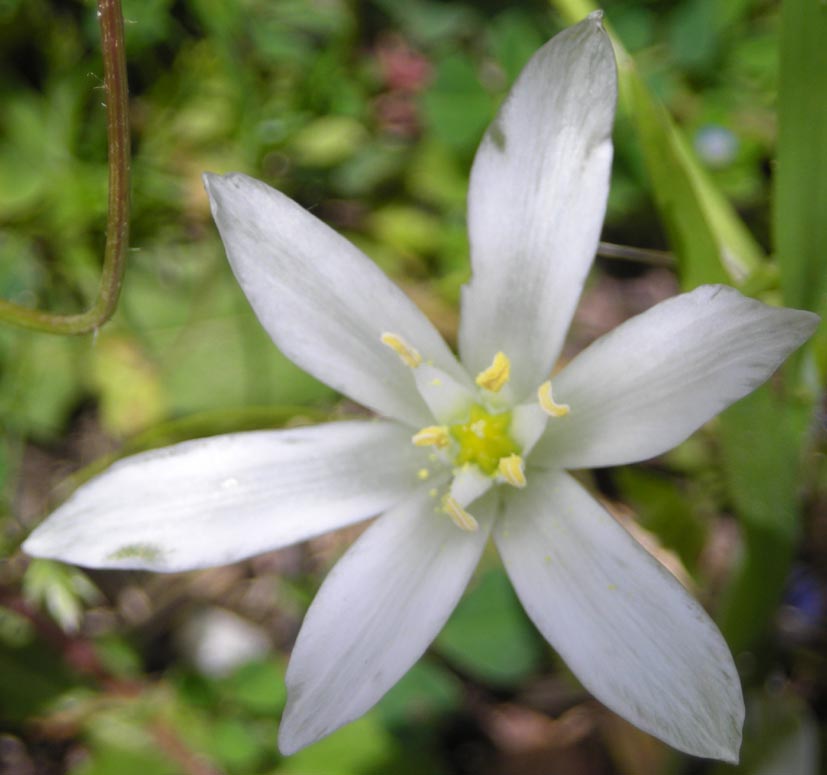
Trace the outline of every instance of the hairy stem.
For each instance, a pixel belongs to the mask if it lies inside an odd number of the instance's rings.
[[[67,315],[55,314],[22,306],[0,299],[0,320],[20,327],[43,332],[66,335],[84,334],[96,330],[110,318],[116,309],[123,279],[128,242],[130,195],[130,136],[128,110],[128,92],[122,14],[120,0],[98,0],[98,15],[101,33],[107,113],[108,160],[109,178],[108,213],[105,250],[99,290],[95,303],[84,313]]]

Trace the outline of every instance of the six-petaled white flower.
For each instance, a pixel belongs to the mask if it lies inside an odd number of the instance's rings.
[[[709,617],[672,576],[625,532],[565,469],[618,465],[651,458],[678,444],[712,416],[762,383],[813,330],[817,320],[811,313],[767,307],[726,287],[704,287],[661,303],[594,342],[549,381],[597,245],[608,190],[616,80],[612,48],[596,14],[547,43],[529,62],[481,143],[472,171],[468,213],[473,275],[463,297],[458,360],[416,307],[362,253],[290,199],[245,175],[204,176],[214,215],[238,281],[278,347],[304,369],[373,411],[382,419],[333,423],[316,427],[229,435],[186,443],[125,459],[79,490],[28,538],[26,551],[87,566],[178,571],[228,563],[381,514],[331,571],[307,614],[287,671],[288,703],[280,731],[280,747],[289,754],[367,712],[422,654],[453,610],[492,535],[522,604],[538,628],[594,696],[633,723],[687,753],[736,760],[744,711],[739,681],[729,650]]]

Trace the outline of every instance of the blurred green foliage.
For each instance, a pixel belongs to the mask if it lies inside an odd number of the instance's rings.
[[[279,354],[259,325],[228,270],[201,184],[201,172],[242,170],[280,188],[354,241],[413,296],[450,340],[455,334],[458,290],[469,274],[464,200],[471,161],[481,134],[524,62],[585,2],[438,2],[434,0],[129,0],[124,6],[133,128],[133,244],[117,317],[95,335],[72,340],[0,328],[0,515],[3,521],[0,591],[0,765],[20,761],[38,771],[93,775],[144,773],[292,773],[299,775],[516,771],[529,745],[502,720],[517,707],[526,728],[577,709],[590,721],[568,744],[569,772],[588,772],[598,747],[607,772],[688,772],[692,765],[659,749],[653,759],[622,744],[527,622],[501,570],[487,563],[432,650],[367,717],[286,761],[276,753],[276,720],[283,706],[285,655],[305,606],[333,557],[295,549],[273,564],[254,562],[225,581],[222,570],[156,581],[131,574],[89,573],[25,559],[13,551],[24,534],[67,491],[64,476],[87,465],[75,482],[115,456],[199,435],[313,420],[352,410]],[[824,215],[788,178],[773,201],[772,167],[779,139],[775,108],[779,60],[780,9],[767,0],[606,0],[607,19],[635,61],[634,87],[616,126],[616,159],[604,239],[643,247],[670,248],[678,257],[677,275],[628,263],[598,263],[591,289],[604,304],[630,304],[653,283],[689,285],[729,277],[770,301],[780,295],[777,249],[787,301],[823,306],[824,232],[792,225]],[[646,466],[597,474],[604,495],[633,509],[662,559],[676,558],[730,636],[754,707],[742,772],[760,773],[799,730],[815,729],[810,709],[827,701],[824,505],[827,499],[823,428],[812,417],[827,369],[823,334],[821,349],[804,354],[789,378],[758,393],[671,454]],[[79,311],[94,297],[103,247],[107,177],[98,34],[92,3],[5,0],[0,15],[0,297],[56,311]],[[270,638],[273,652],[217,676],[202,666],[174,637],[201,604],[234,610]],[[824,122],[808,124],[792,94],[779,102],[793,122],[788,147],[814,151],[791,162],[821,181]],[[822,70],[801,81],[808,66],[804,49],[782,74],[798,93],[826,96]],[[719,261],[725,246],[746,257],[735,276]],[[552,768],[561,747],[533,752]]]

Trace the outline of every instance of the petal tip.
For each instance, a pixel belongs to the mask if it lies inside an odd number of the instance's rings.
[[[741,737],[740,732],[735,740],[730,743],[725,741],[722,745],[721,748],[715,751],[711,751],[706,755],[710,758],[718,760],[734,766],[739,764],[740,759]]]
[[[216,218],[217,212],[219,191],[217,189],[220,187],[222,176],[216,173],[206,172],[202,174],[202,182],[208,197],[213,218]]]
[[[806,310],[798,310],[800,311],[803,323],[803,327],[807,333],[808,338],[814,334],[821,322],[821,317],[814,312]]]
[[[281,754],[286,757],[294,754],[300,750],[305,746],[295,739],[295,735],[283,731],[284,727],[283,726],[279,728],[278,740],[278,749]]]
[[[66,547],[55,543],[53,532],[50,524],[51,516],[36,526],[20,547],[23,552],[29,556],[35,558],[53,559],[70,562],[70,559],[62,559],[69,553],[65,551]]]
[[[263,183],[254,179],[243,173],[239,172],[232,172],[224,174],[205,172],[202,175],[202,182],[211,200],[215,201],[216,195],[222,193],[222,189],[226,190],[231,189],[241,190],[244,186],[268,187]]]
[[[601,8],[590,13],[587,17],[587,19],[595,24],[595,26],[602,30],[603,28],[604,11]]]
[[[295,711],[295,705],[289,697],[290,692],[288,687],[288,699],[287,704],[283,712],[278,731],[278,749],[283,756],[290,756],[316,742],[334,730],[328,729],[320,734],[309,730],[309,724],[301,722]]]
[[[39,549],[40,542],[37,537],[36,532],[34,532],[25,540],[21,546],[22,551],[26,554],[32,557],[39,557],[43,555],[40,547]]]

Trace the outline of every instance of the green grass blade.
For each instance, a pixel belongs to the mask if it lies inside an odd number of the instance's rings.
[[[778,100],[779,128],[777,168],[774,183],[774,233],[785,303],[791,306],[819,311],[824,305],[823,297],[827,288],[827,4],[813,0],[786,0],[782,5],[780,68],[780,88]]]

